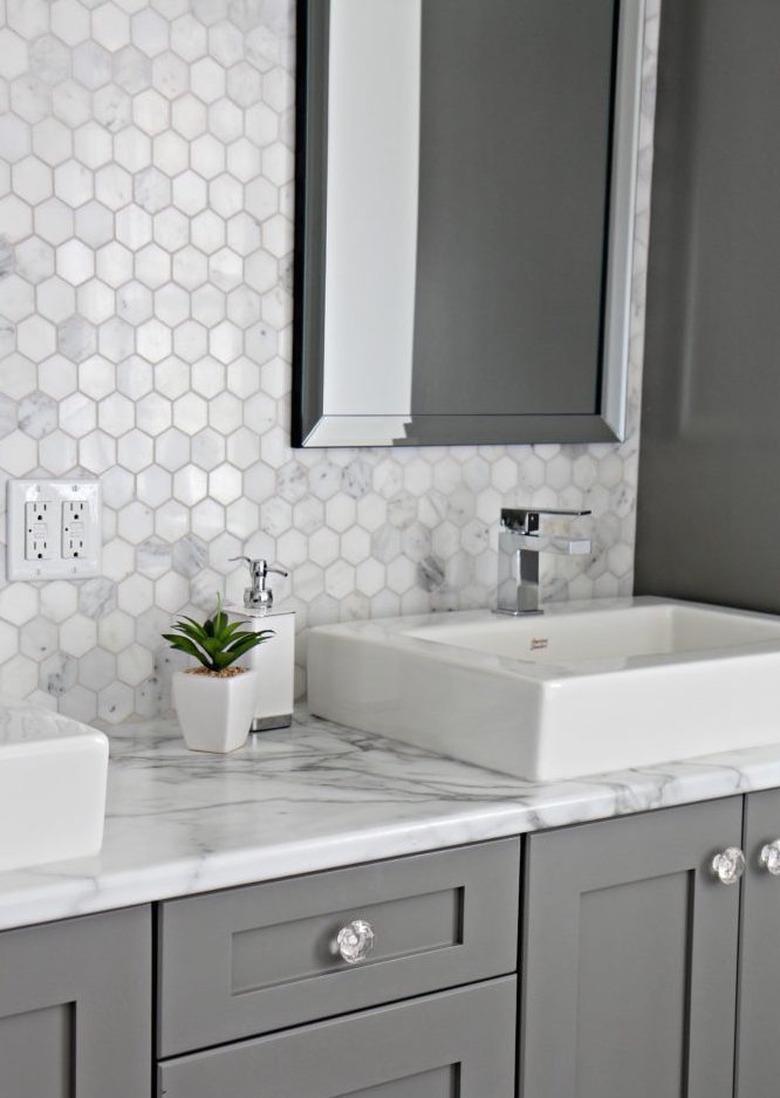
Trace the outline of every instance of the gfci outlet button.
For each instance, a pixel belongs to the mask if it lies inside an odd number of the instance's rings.
[[[67,480],[34,479],[9,481],[7,487],[7,575],[9,580],[42,580],[66,578],[77,579],[99,575],[101,559],[101,505],[99,480],[72,478]]]

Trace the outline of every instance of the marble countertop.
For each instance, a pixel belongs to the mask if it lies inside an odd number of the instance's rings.
[[[100,856],[0,874],[0,928],[18,926],[340,866],[780,786],[780,744],[638,770],[557,783],[530,783],[427,753],[410,746],[332,725],[299,713],[291,730],[258,736],[245,748],[227,757],[188,753],[173,720],[151,721],[112,728],[105,841]]]

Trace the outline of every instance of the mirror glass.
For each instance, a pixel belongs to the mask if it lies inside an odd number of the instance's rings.
[[[298,446],[413,445],[612,440],[623,436],[643,0],[299,0],[295,344],[293,439]]]

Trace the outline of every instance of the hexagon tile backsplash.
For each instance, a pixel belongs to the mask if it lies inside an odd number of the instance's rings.
[[[242,552],[273,558],[292,572],[279,591],[297,610],[299,627],[342,619],[486,605],[494,592],[498,511],[503,502],[593,508],[593,558],[545,562],[546,599],[616,594],[631,591],[645,272],[658,7],[649,5],[633,317],[630,435],[623,445],[294,452],[289,449],[294,86],[294,0],[0,0],[0,477],[87,473],[101,476],[104,490],[104,577],[79,583],[9,584],[0,574],[0,690],[41,700],[79,719],[111,722],[168,708],[171,659],[158,638],[176,611],[210,606],[218,590],[239,601],[246,577],[229,559]]]

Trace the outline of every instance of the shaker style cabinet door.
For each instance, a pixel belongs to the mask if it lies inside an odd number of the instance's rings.
[[[149,1098],[151,1087],[151,914],[149,908],[137,908],[0,933],[0,1095],[4,1098]]]
[[[336,1019],[167,1061],[158,1068],[158,1098],[515,1098],[515,1053],[516,978],[505,978]]]
[[[737,870],[734,883],[724,884],[712,873],[712,857],[729,848],[741,848],[743,798],[734,798],[575,827],[530,837],[528,844],[520,1062],[522,1098],[729,1098],[733,1096],[735,1022],[740,890]],[[754,1097],[769,1098],[766,1088]]]
[[[743,888],[743,906],[737,1053],[737,1098],[767,1098],[780,1093],[778,1078],[778,1048],[780,1044],[780,790],[749,794],[745,800],[745,851],[748,867]]]

